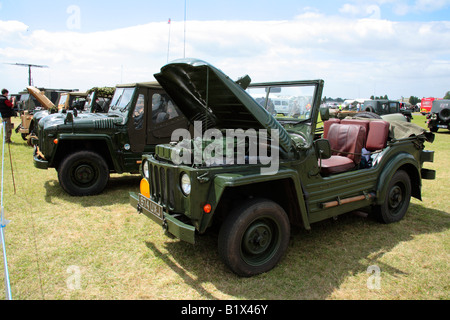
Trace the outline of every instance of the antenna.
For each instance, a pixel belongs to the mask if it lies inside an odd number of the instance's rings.
[[[20,66],[28,67],[29,78],[28,79],[28,85],[30,86],[32,85],[31,70],[32,67],[39,68],[49,68],[48,66],[42,65],[27,64],[17,63],[4,63],[6,64]]]

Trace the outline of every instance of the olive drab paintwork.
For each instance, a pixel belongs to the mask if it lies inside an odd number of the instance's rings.
[[[194,134],[180,142],[178,134],[170,144],[158,145],[153,155],[143,154],[141,170],[142,180],[139,193],[130,192],[130,205],[159,224],[168,232],[189,243],[195,243],[195,235],[205,233],[213,226],[219,226],[218,251],[223,260],[237,275],[250,276],[268,271],[276,265],[287,249],[291,224],[311,229],[313,223],[359,209],[369,208],[380,221],[387,223],[398,221],[406,213],[411,195],[421,200],[421,179],[434,179],[436,172],[423,168],[423,162],[433,162],[434,152],[424,150],[424,141],[432,142],[432,135],[419,130],[413,135],[399,136],[392,127],[414,126],[408,122],[390,123],[381,120],[344,124],[331,124],[329,133],[339,130],[356,130],[367,148],[373,143],[377,149],[366,156],[361,148],[352,155],[368,162],[359,161],[350,168],[336,173],[324,171],[328,162],[341,159],[332,145],[333,137],[326,137],[325,129],[330,123],[322,125],[320,119],[328,121],[329,112],[320,108],[324,80],[260,83],[242,87],[239,82],[234,82],[221,71],[204,61],[187,59],[168,63],[155,77],[189,120]],[[272,163],[265,162],[262,152],[252,159],[252,146],[260,152],[265,144],[271,148],[271,157],[278,155],[277,170],[268,175],[261,172]],[[228,148],[231,140],[231,155],[222,162],[209,162],[209,157],[195,161],[197,155],[206,155],[209,147],[214,144],[215,156],[220,153],[222,144]],[[276,118],[271,115],[272,104],[277,98],[286,100],[293,116]],[[227,140],[220,135],[238,130],[248,134],[243,141],[245,156],[239,161],[239,139]],[[371,141],[370,130],[383,130],[382,143]],[[253,146],[251,132],[263,133]]]
[[[97,194],[103,191],[108,181],[110,173],[138,173],[143,153],[153,153],[156,145],[160,143],[166,143],[170,141],[170,134],[175,128],[187,128],[187,121],[167,96],[163,88],[157,82],[145,82],[117,86],[107,113],[87,112],[80,112],[75,109],[48,115],[39,120],[32,142],[34,146],[34,166],[41,169],[56,168],[60,185],[68,193],[75,196],[81,196]],[[170,106],[173,111],[170,115],[166,109]]]

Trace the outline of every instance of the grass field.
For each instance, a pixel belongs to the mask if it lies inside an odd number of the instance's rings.
[[[6,219],[11,221],[6,227],[6,248],[13,300],[152,299],[156,300],[193,299],[259,299],[292,300],[379,299],[383,300],[398,299],[450,299],[449,255],[450,251],[450,169],[450,131],[441,128],[433,144],[426,144],[427,149],[435,151],[435,162],[426,164],[427,168],[437,170],[437,180],[423,180],[423,202],[413,199],[407,215],[401,222],[389,225],[382,225],[370,219],[352,214],[314,224],[311,231],[298,230],[293,234],[287,254],[276,268],[265,274],[250,278],[238,278],[224,266],[218,256],[216,235],[200,236],[195,246],[166,237],[160,228],[129,205],[128,192],[138,190],[140,176],[113,175],[106,191],[99,196],[78,198],[70,197],[60,188],[55,169],[41,170],[34,168],[31,149],[17,134],[13,133],[14,144],[5,150],[3,203]],[[4,273],[0,271],[0,299],[5,297]],[[425,127],[425,117],[415,113],[414,122]]]

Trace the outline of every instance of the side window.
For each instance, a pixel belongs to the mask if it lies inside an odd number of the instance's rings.
[[[395,103],[391,103],[390,106],[390,111],[391,113],[395,113],[398,112],[397,104]]]
[[[145,97],[143,94],[139,94],[133,114],[133,119],[134,127],[136,130],[140,130],[143,128],[144,120],[144,113]]]
[[[178,112],[174,104],[168,96],[167,94],[161,94],[155,93],[152,97],[152,121],[154,124],[158,124],[170,119],[172,119],[179,116]]]

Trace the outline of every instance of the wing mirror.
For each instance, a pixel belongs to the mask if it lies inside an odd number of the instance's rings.
[[[317,155],[318,158],[321,159],[329,159],[331,156],[332,155],[331,148],[329,141],[330,140],[324,139],[319,139],[315,141],[315,148]]]
[[[325,106],[321,106],[320,109],[320,114],[322,121],[326,121],[329,120],[330,116],[329,108]]]

